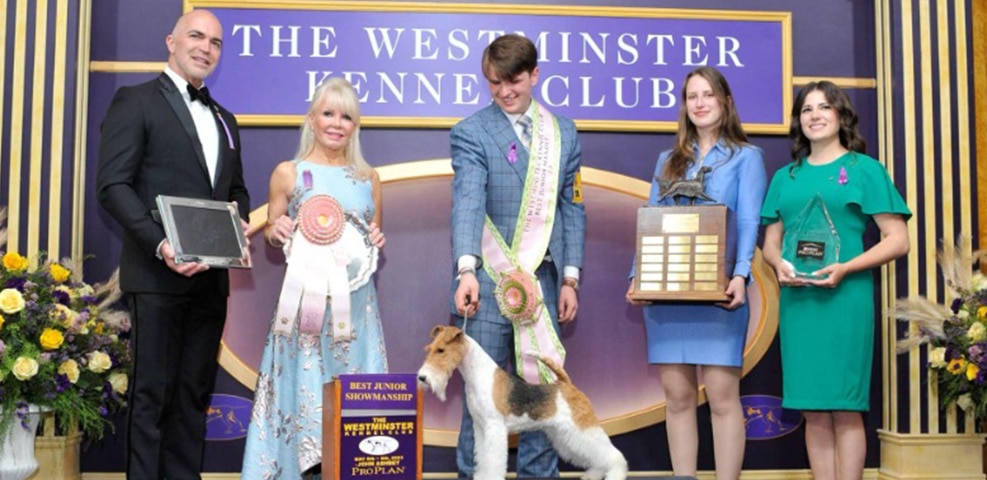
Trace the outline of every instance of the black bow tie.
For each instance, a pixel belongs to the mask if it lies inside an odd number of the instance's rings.
[[[197,89],[190,84],[187,84],[187,90],[190,96],[190,101],[194,102],[198,100],[207,107],[209,107],[213,104],[209,93],[208,87],[203,86],[201,89]]]

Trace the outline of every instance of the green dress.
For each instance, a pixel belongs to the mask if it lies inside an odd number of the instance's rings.
[[[873,295],[874,283],[873,272],[869,270],[847,275],[836,288],[788,287],[780,289],[780,332],[783,380],[783,407],[810,410],[868,411],[875,324]],[[791,165],[778,170],[771,181],[761,212],[762,224],[767,225],[781,220],[784,225],[791,224],[802,209],[817,193],[821,195],[840,240],[839,261],[846,262],[862,253],[865,228],[872,215],[886,213],[902,215],[906,220],[912,215],[881,164],[865,154],[849,152],[830,164],[814,166],[804,160],[797,166]]]

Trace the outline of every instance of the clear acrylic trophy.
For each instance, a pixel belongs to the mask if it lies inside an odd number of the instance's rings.
[[[814,272],[839,260],[840,240],[821,195],[816,194],[806,205],[800,213],[790,225],[785,225],[785,231],[782,244],[782,259],[789,264],[796,277],[800,278],[818,280],[826,277],[822,275],[813,275]]]

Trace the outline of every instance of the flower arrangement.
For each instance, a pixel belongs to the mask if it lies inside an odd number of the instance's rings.
[[[0,411],[17,413],[23,427],[28,403],[53,411],[63,431],[75,424],[93,440],[100,438],[106,426],[112,426],[106,417],[124,405],[131,359],[127,341],[119,336],[129,330],[129,316],[109,307],[121,297],[115,277],[105,284],[89,285],[81,280],[81,271],[68,258],[58,262],[49,260],[42,254],[33,267],[31,260],[14,251],[6,250],[6,229],[0,229],[0,389]],[[10,427],[14,417],[0,414],[0,433]],[[0,209],[0,227],[6,218],[5,209]]]
[[[986,252],[971,252],[969,237],[961,237],[956,246],[947,245],[938,253],[938,261],[946,286],[951,293],[952,299],[947,306],[922,297],[899,300],[894,314],[901,320],[917,322],[917,331],[910,332],[905,340],[899,342],[899,354],[923,343],[929,344],[928,365],[931,371],[930,381],[937,381],[940,406],[948,406],[954,403],[969,415],[973,415],[978,426],[987,418],[987,276],[973,269]]]

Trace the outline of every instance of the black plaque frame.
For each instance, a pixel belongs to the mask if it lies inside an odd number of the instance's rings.
[[[162,222],[169,242],[174,251],[176,263],[198,262],[217,268],[251,268],[246,239],[236,203],[160,195],[156,198]]]

